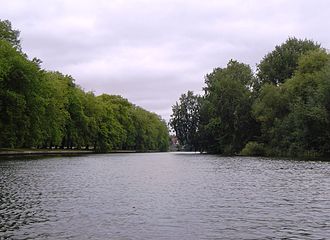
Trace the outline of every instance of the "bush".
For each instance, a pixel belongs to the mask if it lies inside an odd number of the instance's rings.
[[[248,156],[264,156],[266,152],[265,149],[264,144],[255,142],[256,141],[251,141],[247,143],[241,152],[241,155]]]

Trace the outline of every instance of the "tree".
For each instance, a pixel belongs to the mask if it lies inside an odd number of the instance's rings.
[[[216,68],[212,73],[207,75],[205,81],[206,85],[205,89],[205,95],[202,102],[202,106],[200,112],[200,133],[203,149],[209,152],[231,154],[239,152],[253,134],[253,130],[257,127],[251,115],[252,96],[251,98],[250,83],[254,82],[251,68],[247,65],[230,59],[226,68]]]
[[[36,147],[51,148],[56,147],[77,148],[94,146],[94,151],[103,152],[120,149],[124,149],[144,151],[166,151],[169,144],[168,130],[165,122],[157,115],[135,106],[122,97],[104,94],[99,97],[90,92],[86,92],[79,86],[75,84],[75,80],[70,76],[55,72],[47,72],[41,68],[41,60],[35,58],[31,60],[20,50],[19,31],[12,30],[10,21],[0,21],[0,143],[0,147]]]
[[[330,103],[330,57],[324,50],[315,50],[301,56],[298,62],[297,70],[292,77],[279,87],[271,85],[266,85],[261,89],[260,97],[253,106],[255,118],[262,124],[262,138],[269,155],[291,155],[295,156],[306,155],[322,155],[329,154],[330,150],[330,113],[329,109]]]
[[[133,122],[132,115],[132,108],[135,108],[134,107],[128,100],[123,98],[123,97],[116,95],[108,95],[104,94],[102,95],[103,101],[104,101],[111,107],[114,113],[117,113],[114,116],[116,120],[120,125],[122,129],[121,131],[121,135],[120,146],[117,147],[120,149],[126,150],[130,150],[134,149],[136,134]]]
[[[132,116],[135,129],[135,137],[136,135],[135,144],[136,142],[135,149],[138,151],[145,151],[149,150],[156,151],[167,151],[169,146],[169,135],[166,123],[157,114],[149,112],[139,107],[134,106],[133,110],[133,114]]]
[[[261,88],[259,96],[254,102],[252,108],[253,115],[256,120],[261,126],[261,134],[258,138],[259,143],[264,144],[271,149],[275,147],[279,147],[278,138],[276,141],[275,138],[276,138],[275,134],[279,134],[277,136],[284,134],[283,131],[277,132],[279,130],[276,126],[283,121],[283,119],[289,112],[289,105],[290,97],[284,86],[276,86],[272,84],[266,84]],[[271,154],[276,154],[274,150]]]
[[[12,29],[11,22],[7,20],[1,20],[0,18],[0,39],[8,42],[17,49],[20,50],[21,50],[20,40],[19,38],[20,32],[17,30]]]
[[[28,60],[27,57],[11,45],[6,41],[0,39],[0,105],[1,137],[0,144],[7,147],[14,146],[27,147],[36,144],[41,141],[42,135],[40,128],[41,124],[39,110],[43,108],[43,101],[42,97],[39,97],[42,90],[40,83],[42,72],[36,64]]]
[[[192,91],[188,91],[186,94],[182,94],[179,100],[172,108],[172,113],[170,121],[170,126],[173,128],[180,143],[190,150],[198,150],[198,133],[199,117],[200,103],[199,96],[194,94]]]
[[[259,80],[261,84],[267,83],[271,83],[277,85],[285,82],[285,80],[291,78],[298,65],[298,61],[299,57],[308,52],[313,50],[320,49],[320,45],[310,40],[305,39],[303,40],[295,38],[289,38],[286,42],[278,46],[276,46],[274,50],[266,55],[257,66],[257,75]]]
[[[40,146],[47,147],[60,146],[63,138],[65,134],[65,126],[67,121],[69,117],[69,114],[66,108],[68,104],[68,94],[67,77],[58,72],[48,72],[44,71],[41,80],[39,84],[42,88],[42,89],[39,95],[43,100],[43,108],[39,109],[39,114],[42,124],[38,127],[41,129],[43,137]]]

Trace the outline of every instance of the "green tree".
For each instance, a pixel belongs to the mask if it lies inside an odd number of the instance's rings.
[[[167,151],[169,146],[169,135],[167,127],[165,122],[157,115],[153,113],[147,111],[142,108],[138,107],[133,107],[133,121],[135,129],[136,135],[135,144],[135,150],[140,151]]]
[[[194,95],[193,91],[189,91],[185,94],[182,94],[178,102],[172,107],[172,113],[170,121],[170,125],[175,132],[179,142],[189,150],[199,150],[198,137],[199,114],[200,106],[200,98],[198,95]]]
[[[258,65],[257,75],[259,80],[261,84],[266,83],[271,83],[277,85],[283,83],[287,79],[291,78],[298,65],[298,61],[299,57],[308,52],[313,50],[320,49],[320,45],[310,40],[305,39],[303,40],[295,38],[289,38],[286,42],[278,46],[276,46],[274,50],[266,55],[261,61]]]
[[[323,155],[329,153],[330,127],[329,123],[330,117],[329,111],[330,73],[330,59],[328,54],[322,50],[315,50],[304,55],[299,59],[297,69],[292,78],[288,79],[284,84],[279,87],[267,85],[262,88],[260,97],[253,106],[255,118],[262,124],[262,139],[265,144],[269,155]]]
[[[231,60],[228,64],[226,68],[216,68],[212,73],[207,75],[205,80],[206,86],[204,89],[205,93],[202,103],[200,118],[200,134],[203,149],[209,152],[231,154],[239,152],[248,140],[252,137],[254,130],[257,126],[251,115],[252,96],[251,95],[250,86],[254,79],[251,68],[248,65]]]
[[[261,134],[258,138],[259,143],[264,144],[267,146],[273,146],[269,148],[274,150],[274,145],[277,149],[279,146],[277,140],[275,140],[275,133],[276,135],[278,130],[277,126],[289,112],[289,94],[283,86],[278,87],[272,84],[266,84],[261,88],[259,96],[255,101],[252,108],[253,110],[253,114],[255,118],[261,126]],[[270,155],[275,154],[275,150],[274,153],[269,153]],[[279,134],[283,134],[283,132],[279,133]]]
[[[41,121],[40,123],[39,111],[43,106],[43,99],[39,96],[42,89],[39,83],[42,76],[39,66],[28,60],[26,56],[20,52],[6,41],[0,39],[0,101],[1,135],[1,146],[17,146],[24,147],[32,146],[40,141],[42,135],[40,129]]]
[[[3,40],[8,41],[11,45],[15,47],[16,49],[21,50],[20,40],[19,38],[20,32],[17,30],[12,29],[11,22],[7,20],[1,20],[0,18],[0,39]]]
[[[74,84],[74,79],[68,82],[69,86],[68,91],[68,104],[66,109],[69,114],[69,117],[66,123],[66,131],[65,129],[66,135],[65,137],[66,141],[66,147],[71,148],[75,147],[80,148],[88,143],[85,142],[88,129],[88,117],[85,115],[83,103],[84,103],[85,94],[83,90],[79,87]]]
[[[120,97],[111,95],[103,94],[98,97],[98,98],[102,103],[106,112],[108,119],[108,129],[108,135],[111,140],[112,144],[112,149],[122,149],[126,142],[127,136],[126,126],[128,129],[129,127],[126,122],[124,122],[125,115],[126,113],[122,105],[124,101],[125,100]],[[126,103],[127,103],[128,106],[128,100]]]
[[[72,81],[70,77],[64,75],[58,72],[44,72],[42,81],[39,83],[43,85],[43,89],[40,95],[44,100],[44,107],[40,109],[42,122],[41,128],[43,132],[43,141],[41,145],[44,147],[60,146],[62,142],[65,135],[67,120],[68,122],[70,115],[68,111],[67,107],[69,103],[69,83]]]
[[[82,103],[84,108],[84,112],[86,119],[86,124],[84,134],[84,140],[86,149],[88,149],[92,146],[96,145],[98,130],[98,113],[102,111],[102,107],[98,100],[94,94],[93,92],[87,92],[84,97]]]
[[[30,60],[20,49],[19,31],[13,30],[9,21],[0,21],[0,143],[0,147],[31,147],[56,148],[60,146],[64,148],[77,148],[93,146],[95,151],[104,152],[120,149],[125,149],[143,151],[167,151],[169,143],[169,137],[166,123],[157,115],[134,105],[120,96],[106,95],[96,96],[90,92],[86,92],[76,84],[74,79],[70,76],[64,75],[58,72],[47,72],[41,68],[41,60],[34,58]]]

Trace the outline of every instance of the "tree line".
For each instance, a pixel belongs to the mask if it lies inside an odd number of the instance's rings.
[[[7,20],[0,21],[0,148],[79,148],[93,149],[99,152],[105,152],[113,150],[162,151],[167,151],[169,144],[169,138],[167,124],[161,117],[137,106],[120,96],[104,94],[97,96],[92,92],[86,92],[76,84],[72,77],[56,71],[47,71],[41,68],[41,61],[35,58],[31,60],[22,51],[19,37],[20,31],[12,29],[11,23]]]
[[[254,73],[249,65],[231,59],[225,68],[216,68],[210,73],[205,76],[204,94],[199,96],[190,91],[182,95],[173,107],[170,121],[170,125],[175,132],[181,144],[188,150],[232,155],[237,154],[267,156],[324,156],[330,154],[330,56],[324,48],[314,41],[305,39],[290,38],[263,57]]]

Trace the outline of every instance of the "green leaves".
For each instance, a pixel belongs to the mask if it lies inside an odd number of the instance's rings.
[[[310,51],[320,49],[320,45],[310,40],[302,40],[295,38],[289,38],[287,41],[279,46],[276,46],[274,50],[266,55],[258,65],[258,70],[257,75],[262,83],[271,83],[277,85],[283,83],[292,76],[298,65],[298,59],[304,54]]]
[[[193,107],[187,99],[187,95],[182,95],[180,102],[172,107],[173,113],[170,126],[176,131],[177,136],[181,142],[187,143],[192,133],[196,133],[194,136],[200,150],[211,153],[257,155],[312,156],[330,154],[330,55],[315,42],[308,40],[300,40],[291,37],[287,41],[265,56],[258,66],[256,77],[248,65],[230,60],[225,68],[215,68],[212,73],[207,74],[205,78],[205,95],[199,98],[199,111],[192,111]],[[197,119],[197,124],[193,132],[189,131],[190,119]]]
[[[134,107],[132,113],[133,123],[135,130],[136,137],[135,141],[136,145],[135,149],[139,151],[145,151],[149,150],[158,151],[167,151],[169,144],[169,140],[168,129],[166,124],[164,120],[162,120],[159,116],[154,113],[151,113],[139,107]]]
[[[262,124],[262,139],[267,145],[268,149],[273,149],[269,154],[284,155],[302,155],[306,154],[321,155],[328,154],[330,150],[328,143],[330,139],[329,110],[329,97],[330,90],[329,86],[330,82],[330,56],[321,50],[317,50],[309,52],[301,57],[296,70],[292,78],[286,80],[286,82],[280,86],[266,85],[261,89],[260,96],[255,102],[253,108],[253,112],[256,119]]]
[[[184,146],[188,150],[198,150],[198,130],[199,120],[200,102],[200,98],[198,95],[194,95],[192,91],[188,91],[186,94],[182,94],[179,100],[172,108],[173,113],[171,116],[170,125],[175,131],[179,141],[182,146]]]
[[[203,138],[202,142],[203,148],[209,152],[213,152],[231,154],[239,152],[251,135],[251,127],[254,123],[250,113],[251,105],[251,96],[250,87],[253,81],[253,76],[252,71],[249,66],[236,61],[230,60],[225,69],[217,68],[210,74],[206,76],[205,82],[207,86],[205,89],[205,95],[202,102],[200,127]]]
[[[7,20],[1,20],[0,18],[0,40],[4,40],[8,42],[14,47],[18,50],[21,50],[19,35],[20,35],[20,32],[17,30],[12,29],[11,22]]]
[[[39,93],[38,81],[40,81],[41,73],[40,69],[33,63],[28,60],[25,56],[6,41],[0,39],[0,111],[1,131],[0,142],[1,146],[11,147],[14,146],[27,146],[40,139],[40,132],[38,128],[40,124],[38,116],[38,110],[41,106],[42,102],[36,97]],[[30,133],[35,132],[37,135],[32,138]]]
[[[41,61],[37,59],[30,60],[20,51],[19,32],[12,29],[9,21],[0,21],[0,143],[0,147],[25,147],[50,148],[54,147],[73,148],[92,147],[95,151],[104,152],[114,150],[167,151],[169,143],[169,136],[166,123],[157,115],[135,106],[120,96],[109,95],[105,94],[97,97],[91,92],[86,93],[74,83],[74,79],[70,76],[64,75],[58,72],[48,72],[40,68]]]

